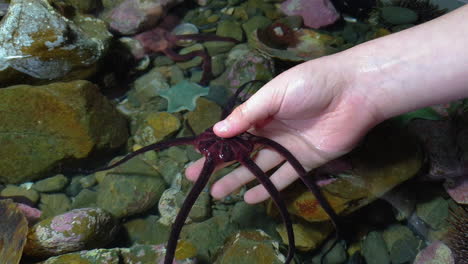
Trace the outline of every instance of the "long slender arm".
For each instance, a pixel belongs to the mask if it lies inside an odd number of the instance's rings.
[[[210,177],[214,170],[216,163],[211,157],[207,157],[205,161],[204,165],[199,177],[193,186],[186,198],[176,218],[171,231],[166,249],[166,253],[164,261],[164,264],[172,264],[175,254],[178,239],[183,226],[188,216],[191,209],[197,198],[202,191],[205,187]]]
[[[320,189],[315,182],[311,180],[306,176],[307,172],[297,159],[284,147],[278,143],[274,141],[264,137],[257,136],[253,136],[254,142],[271,147],[279,153],[286,158],[286,159],[296,171],[301,179],[308,189],[312,192],[323,209],[327,214],[330,218],[333,223],[336,230],[338,230],[338,216],[327,200],[322,193]]]
[[[105,167],[94,170],[88,171],[85,172],[89,174],[100,171],[107,170],[114,168],[124,163],[138,155],[139,155],[152,150],[158,151],[174,146],[192,144],[194,143],[194,137],[184,137],[180,138],[177,138],[164,141],[165,142],[160,142],[148,145],[128,154],[123,158],[115,163]]]
[[[287,231],[289,248],[287,258],[285,264],[290,263],[293,258],[295,249],[295,242],[292,224],[286,205],[281,197],[279,192],[271,181],[265,173],[254,163],[250,157],[245,157],[241,160],[238,161],[251,171],[255,175],[259,182],[263,185],[270,195],[278,208],[282,217]]]

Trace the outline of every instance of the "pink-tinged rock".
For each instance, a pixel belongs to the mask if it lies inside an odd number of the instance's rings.
[[[413,264],[455,264],[454,259],[451,251],[449,247],[439,241],[435,241],[427,247],[418,253]]]
[[[142,30],[154,27],[162,17],[164,17],[168,9],[177,4],[182,2],[184,0],[148,0],[144,1],[138,0],[126,0],[111,11],[109,18],[109,24],[112,29],[124,35],[132,35],[142,31]]]
[[[451,197],[455,201],[460,204],[468,204],[468,175],[465,175],[457,178],[447,179],[445,183],[444,182],[444,186],[447,192]]]
[[[333,5],[330,0],[288,0],[282,3],[281,8],[282,12],[289,16],[298,15],[303,18],[304,25],[313,28],[318,28],[329,25],[333,23],[339,18],[339,14]]]
[[[24,250],[25,255],[40,257],[48,257],[86,249],[97,248],[103,247],[112,241],[118,230],[118,226],[117,222],[110,214],[99,208],[83,208],[73,210],[57,216],[45,219],[30,228],[26,244]]]
[[[42,212],[39,210],[30,206],[21,203],[17,203],[17,206],[21,211],[26,218],[30,226],[31,225],[35,224],[38,221],[41,216]]]

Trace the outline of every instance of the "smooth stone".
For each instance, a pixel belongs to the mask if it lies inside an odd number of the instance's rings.
[[[45,218],[54,216],[60,214],[64,213],[71,209],[71,202],[69,198],[64,194],[63,193],[51,194],[42,193],[41,195],[41,199],[39,205],[40,210],[43,212],[42,217]]]
[[[0,192],[0,196],[5,197],[25,197],[29,200],[34,204],[38,203],[39,198],[39,194],[36,190],[32,189],[27,189],[14,185],[8,185]]]
[[[217,27],[216,34],[217,35],[219,36],[232,38],[237,40],[240,42],[244,41],[243,40],[243,32],[242,28],[240,24],[234,20],[227,19],[219,22]]]
[[[36,182],[33,186],[34,189],[40,192],[57,192],[62,190],[68,184],[69,180],[69,179],[62,174],[59,174],[52,177],[47,178]]]
[[[97,207],[97,193],[98,192],[87,189],[82,189],[76,196],[72,198],[72,203],[71,205],[72,209],[82,208],[93,207]]]
[[[159,217],[152,215],[150,215],[144,218],[140,218],[132,219],[124,223],[123,226],[127,232],[129,239],[132,244],[144,244],[149,245],[162,244],[167,242],[171,229],[171,227],[163,224],[158,221]]]
[[[115,108],[111,102],[101,94],[97,86],[87,81],[59,82],[41,86],[18,85],[0,89],[0,108],[4,112],[0,117],[0,146],[0,182],[15,183],[30,181],[42,178],[60,166],[66,166],[70,169],[74,169],[72,161],[85,160],[93,153],[104,152],[117,148],[127,142],[128,136],[127,121]]]
[[[29,231],[27,243],[24,250],[26,255],[38,257],[45,257],[58,255],[80,250],[106,246],[110,242],[112,241],[119,227],[116,220],[110,214],[99,208],[85,208],[81,209],[76,209],[57,216],[45,219],[33,226]]]
[[[1,221],[0,234],[1,247],[0,254],[0,263],[13,264],[20,263],[22,256],[23,248],[26,242],[26,237],[28,233],[28,222],[21,209],[15,203],[10,200],[0,200],[0,217]]]
[[[391,264],[391,260],[384,240],[381,233],[375,231],[371,231],[362,242],[362,253],[365,259],[367,264]]]
[[[454,257],[452,252],[450,248],[441,242],[439,241],[435,241],[419,252],[413,264],[455,264]]]
[[[449,206],[448,201],[441,197],[437,197],[429,201],[417,204],[416,209],[416,213],[423,221],[434,229],[438,229],[443,225],[446,220],[449,213]]]
[[[138,127],[133,137],[136,143],[140,144],[142,146],[146,146],[163,140],[172,135],[178,131],[181,125],[179,118],[175,115],[170,113],[164,112],[148,112],[144,117],[140,124],[137,124]]]
[[[212,126],[217,122],[218,122],[222,111],[220,106],[213,102],[207,99],[203,98],[199,98],[197,101],[197,105],[194,111],[190,112],[186,115],[186,119],[188,123],[195,133],[195,134],[199,134]]]
[[[236,44],[232,42],[224,41],[208,41],[203,44],[207,51],[210,56],[213,56],[229,52]]]
[[[64,254],[59,256],[52,257],[42,262],[37,264],[122,264],[120,255],[120,251],[117,249],[92,249],[94,250],[76,252]],[[128,262],[123,264],[129,264]]]

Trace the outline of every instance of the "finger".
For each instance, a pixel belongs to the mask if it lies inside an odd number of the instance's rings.
[[[204,165],[205,159],[207,158],[203,157],[188,166],[185,171],[186,177],[191,181],[196,181],[198,178]],[[216,166],[213,173],[217,172],[219,170],[232,164],[234,162],[225,162],[227,163],[223,163]]]
[[[268,83],[263,87],[248,100],[234,109],[232,113],[225,119],[217,123],[213,128],[214,132],[221,137],[232,137],[246,131],[250,128],[274,115],[278,110],[284,94],[284,89],[278,89],[275,87],[283,87],[273,80]]]
[[[289,163],[286,163],[280,167],[270,178],[270,179],[278,190],[281,191],[293,182],[299,178],[299,176],[297,173]],[[259,203],[267,200],[270,196],[266,189],[261,185],[257,185],[247,191],[244,195],[244,199],[246,203],[253,204]]]
[[[188,166],[185,171],[185,174],[188,180],[189,179],[191,181],[195,181],[198,177],[201,171],[204,164],[206,158],[204,157],[202,157]]]
[[[254,175],[245,167],[243,166],[236,169],[223,177],[215,183],[212,187],[211,192],[212,196],[216,199],[221,199],[223,198],[255,178]],[[263,171],[267,171],[273,168],[285,159],[276,152],[269,149],[262,149],[258,153],[254,159],[254,161]]]

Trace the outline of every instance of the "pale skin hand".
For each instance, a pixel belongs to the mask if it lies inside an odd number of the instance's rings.
[[[272,139],[286,147],[302,164],[308,171],[351,150],[363,135],[372,127],[387,118],[421,107],[468,96],[468,24],[464,22],[468,12],[468,5],[445,16],[420,26],[357,46],[344,52],[303,63],[281,74],[268,83],[246,102],[238,107],[224,121],[215,124],[214,131],[220,137],[231,137],[246,131]],[[242,166],[220,179],[212,186],[211,195],[219,200],[255,178]],[[286,162],[270,178],[279,190],[283,189],[299,177]],[[270,149],[262,149],[254,160],[265,172],[284,161],[280,155]],[[247,203],[256,203],[266,200],[269,196],[263,186],[259,185],[246,192],[244,198]],[[195,180],[204,162],[199,160],[186,169],[186,175],[191,180]]]

